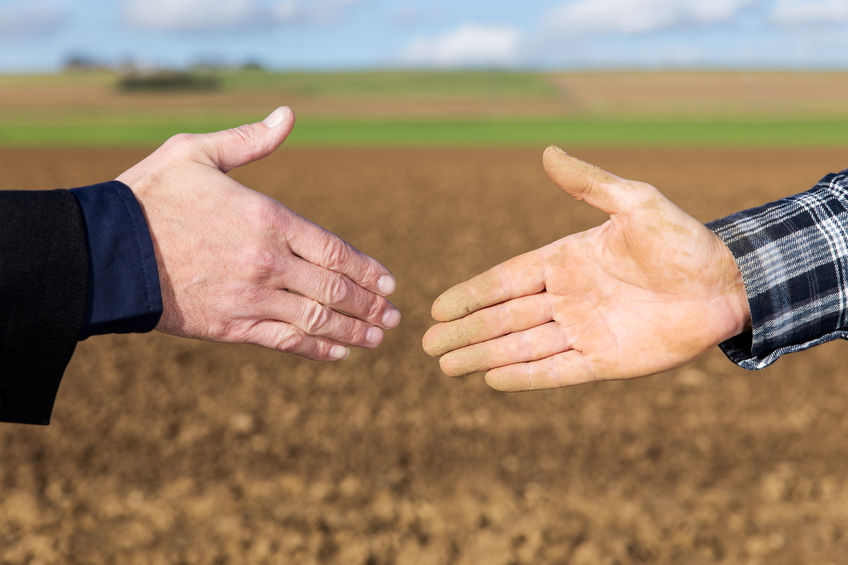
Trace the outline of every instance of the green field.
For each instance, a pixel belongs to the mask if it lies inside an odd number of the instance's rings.
[[[0,76],[0,146],[155,145],[174,133],[211,131],[257,120],[281,102],[291,105],[298,114],[298,124],[288,143],[307,146],[405,146],[544,145],[548,144],[641,146],[790,145],[848,145],[848,102],[839,98],[847,79],[840,74],[720,73],[590,73],[580,74],[484,72],[424,72],[272,73],[257,71],[228,71],[217,73],[219,88],[208,92],[122,92],[117,87],[119,75],[109,72]],[[819,93],[830,85],[835,95],[823,99]]]
[[[555,120],[536,121],[514,120],[461,120],[377,121],[302,119],[287,144],[304,146],[525,146],[555,144],[595,146],[667,146],[672,145],[703,146],[817,146],[848,145],[848,121],[755,122],[733,121],[704,122],[682,121],[583,121]],[[212,131],[229,127],[256,118],[246,116],[242,119],[210,119],[191,121],[176,120],[166,123],[134,123],[130,121],[109,123],[18,126],[0,128],[0,144],[8,146],[127,145],[155,144],[175,133]]]

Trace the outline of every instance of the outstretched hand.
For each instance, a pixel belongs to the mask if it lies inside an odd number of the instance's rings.
[[[622,179],[549,146],[543,157],[544,167],[551,179],[570,195],[609,214],[609,220],[595,228],[565,238],[512,259],[446,291],[433,303],[432,316],[441,323],[429,328],[422,341],[427,354],[439,356],[442,370],[451,377],[484,371],[487,383],[496,389],[513,391],[559,387],[598,380],[633,378],[667,370],[689,362],[721,342],[743,331],[751,319],[741,275],[729,249],[708,229],[646,183]]]
[[[291,109],[282,106],[261,122],[210,134],[174,136],[152,154],[117,178],[129,186],[142,206],[153,240],[165,308],[157,329],[170,334],[216,341],[247,342],[324,361],[347,358],[349,345],[374,348],[383,340],[383,330],[395,327],[401,318],[397,309],[384,298],[395,289],[395,280],[384,266],[333,235],[268,197],[247,188],[224,173],[271,154],[286,138],[295,124]]]

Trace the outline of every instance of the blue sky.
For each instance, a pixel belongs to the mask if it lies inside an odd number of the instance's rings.
[[[399,67],[600,68],[713,67],[848,68],[848,0],[543,0],[467,2],[449,0],[0,0],[0,72],[57,70],[70,54],[82,55],[112,64],[132,60],[143,65],[182,66],[203,60],[234,64],[250,60],[278,69],[346,69]]]

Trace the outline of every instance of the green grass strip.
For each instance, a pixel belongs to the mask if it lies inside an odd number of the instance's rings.
[[[322,119],[302,117],[288,142],[292,146],[533,146],[549,144],[606,146],[848,146],[848,121],[664,121],[546,120],[384,120]],[[111,121],[102,123],[14,124],[0,125],[0,146],[92,146],[115,145],[157,145],[172,134],[184,131],[201,132],[222,129],[241,123],[230,119],[196,119],[182,123],[162,121],[146,124]]]
[[[557,143],[561,144],[608,146],[727,145],[735,146],[752,145],[774,146],[779,145],[848,145],[848,122],[814,122],[662,121],[537,120],[457,121],[416,121],[346,122],[317,120],[300,123],[291,140],[301,145],[446,146],[524,146]]]

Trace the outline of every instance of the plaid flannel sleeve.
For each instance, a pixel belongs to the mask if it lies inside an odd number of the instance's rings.
[[[731,249],[741,271],[751,311],[753,330],[724,342],[719,346],[731,361],[746,369],[762,369],[784,354],[798,351],[839,338],[848,339],[848,169],[837,174],[829,174],[810,190],[764,206],[736,213],[706,225]]]

